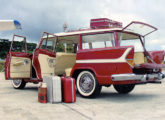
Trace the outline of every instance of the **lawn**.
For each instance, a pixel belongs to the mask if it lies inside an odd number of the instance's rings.
[[[0,73],[3,69],[4,71],[4,61],[0,61]]]

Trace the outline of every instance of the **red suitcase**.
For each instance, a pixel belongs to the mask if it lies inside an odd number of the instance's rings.
[[[91,19],[90,23],[90,27],[93,29],[99,29],[102,28],[100,29],[105,28],[119,27],[122,27],[122,23],[121,23],[117,21],[111,20],[107,18],[100,18],[96,19]]]
[[[75,79],[70,77],[63,77],[61,78],[62,82],[62,91],[63,101],[67,103],[77,102],[76,101],[76,92]]]

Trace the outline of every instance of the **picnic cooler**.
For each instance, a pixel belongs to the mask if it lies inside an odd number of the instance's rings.
[[[48,102],[53,103],[61,102],[62,100],[61,84],[61,78],[57,76],[44,76],[43,78],[43,82],[47,83],[47,98]]]
[[[62,83],[62,92],[63,96],[62,94],[63,100],[63,101],[67,103],[71,103],[76,101],[76,92],[75,79],[70,77],[61,77]]]

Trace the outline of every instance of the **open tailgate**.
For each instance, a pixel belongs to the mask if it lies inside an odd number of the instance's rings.
[[[125,27],[124,26],[123,31],[130,32],[132,32],[140,35],[144,37],[145,36],[157,30],[158,29],[148,24],[142,22],[134,21],[133,21]]]

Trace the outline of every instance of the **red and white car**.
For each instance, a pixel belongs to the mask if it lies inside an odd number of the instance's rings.
[[[163,63],[164,59],[164,51],[147,51],[144,44],[144,37],[158,29],[152,26],[145,23],[139,22],[132,22],[128,25],[122,29],[122,23],[110,20],[106,18],[102,18],[100,19],[91,19],[91,28],[54,34],[44,33],[37,48],[34,50],[33,54],[28,54],[27,51],[26,41],[24,37],[24,50],[19,52],[12,49],[14,41],[14,37],[9,53],[7,54],[5,66],[5,74],[6,80],[13,80],[13,87],[19,89],[24,88],[27,82],[37,83],[42,80],[43,76],[57,75],[60,76],[68,76],[72,77],[76,79],[77,90],[81,96],[86,97],[92,97],[96,96],[100,93],[102,86],[108,86],[113,85],[117,92],[122,93],[127,93],[131,92],[134,88],[136,84],[153,83],[160,83],[160,80],[164,78],[164,74],[161,72],[164,65]],[[13,36],[16,37],[22,37],[20,36]]]

